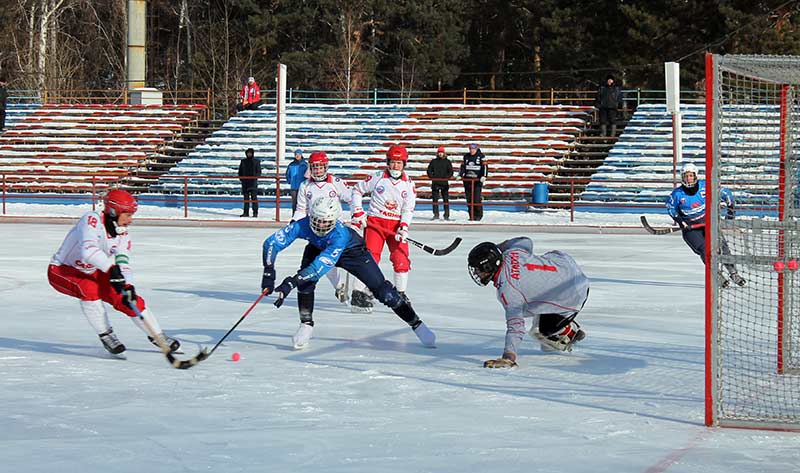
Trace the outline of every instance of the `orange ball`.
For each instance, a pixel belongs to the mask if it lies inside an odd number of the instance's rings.
[[[794,271],[798,269],[798,261],[794,259],[788,261],[787,266],[789,270]]]
[[[778,272],[782,272],[785,268],[785,265],[783,261],[775,261],[773,265],[774,270]]]
[[[239,353],[238,352],[234,352],[231,356],[231,360],[235,362],[237,362],[239,361],[241,357]]]

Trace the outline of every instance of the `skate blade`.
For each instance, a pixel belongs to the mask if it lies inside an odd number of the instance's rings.
[[[309,344],[307,341],[306,343],[300,344],[293,344],[294,351],[295,350],[302,350],[306,348]]]
[[[365,308],[350,305],[351,313],[370,313],[372,312],[372,308]]]

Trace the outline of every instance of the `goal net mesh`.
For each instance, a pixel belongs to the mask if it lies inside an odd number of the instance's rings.
[[[743,427],[800,428],[800,273],[797,266],[800,255],[798,160],[800,132],[800,57],[758,56],[713,56],[713,66],[708,69],[709,93],[709,158],[711,162],[707,185],[713,199],[719,203],[721,188],[731,190],[737,203],[735,219],[723,208],[707,200],[708,241],[711,245],[711,287],[707,288],[709,315],[709,365],[707,372],[707,423]],[[747,281],[742,288],[729,281],[734,270]]]

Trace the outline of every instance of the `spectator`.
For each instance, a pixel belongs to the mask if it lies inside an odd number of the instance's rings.
[[[258,218],[258,202],[257,198],[258,190],[258,181],[257,177],[261,177],[261,167],[260,160],[254,158],[254,148],[248,148],[245,153],[246,158],[241,160],[238,171],[242,187],[243,201],[243,214],[239,217],[249,217],[250,204],[252,201],[253,209],[253,217]]]
[[[463,181],[469,214],[469,220],[479,221],[483,218],[482,195],[482,187],[488,173],[488,167],[485,163],[485,157],[476,143],[469,144],[469,152],[464,155],[460,168],[459,175]]]
[[[240,93],[240,102],[237,106],[237,111],[248,110],[255,110],[261,105],[260,89],[254,78],[255,77],[249,77],[247,83],[243,87]]]
[[[8,93],[7,90],[7,83],[5,77],[0,76],[0,131],[3,131],[5,129],[5,125],[6,105]]]
[[[613,75],[609,74],[606,79],[606,83],[601,85],[598,90],[595,102],[595,106],[599,111],[600,132],[601,136],[616,136],[616,118],[617,110],[623,108],[623,95],[620,86],[616,84]],[[611,127],[611,134],[607,135],[607,128],[610,123]]]
[[[431,191],[433,215],[434,221],[439,219],[438,197],[441,196],[443,203],[445,220],[450,220],[449,193],[449,179],[453,177],[453,169],[452,164],[446,155],[444,146],[440,146],[437,150],[436,158],[432,159],[427,168],[427,176],[432,179],[431,186]]]
[[[288,165],[285,178],[290,187],[290,193],[292,201],[292,215],[296,212],[298,200],[298,190],[305,180],[305,176],[308,169],[308,162],[304,159],[302,150],[298,149],[294,153],[294,158]]]

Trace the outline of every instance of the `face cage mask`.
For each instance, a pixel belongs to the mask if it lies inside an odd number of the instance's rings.
[[[493,274],[486,273],[482,273],[478,268],[468,265],[469,273],[474,282],[480,286],[487,286],[492,279]]]
[[[326,179],[328,173],[327,172],[328,167],[327,164],[319,163],[312,163],[310,169],[310,174],[312,178],[316,181],[320,181]]]
[[[310,222],[310,227],[313,233],[318,236],[322,237],[328,234],[332,231],[335,226],[336,220],[328,220],[316,218],[311,217]]]
[[[687,173],[683,173],[681,176],[681,181],[682,185],[690,189],[695,187],[698,185],[698,181],[696,173],[692,172],[687,172]],[[686,174],[693,174],[694,176],[694,180],[692,184],[688,184],[686,178]]]

